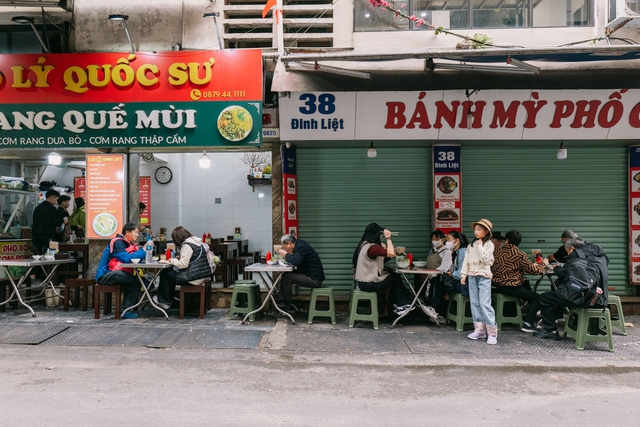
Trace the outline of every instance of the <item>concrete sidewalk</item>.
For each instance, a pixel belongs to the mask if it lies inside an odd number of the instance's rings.
[[[380,330],[373,330],[370,323],[358,322],[354,328],[349,328],[347,313],[338,311],[337,325],[331,325],[328,319],[318,318],[309,326],[305,313],[297,314],[295,325],[282,318],[275,319],[265,316],[252,323],[240,324],[240,318],[228,319],[228,309],[211,309],[203,319],[191,318],[179,320],[175,309],[169,310],[170,320],[166,321],[160,312],[150,308],[140,311],[137,320],[115,320],[111,315],[94,320],[92,311],[71,310],[65,313],[61,308],[36,307],[36,318],[23,308],[0,313],[0,344],[12,345],[126,347],[200,349],[217,349],[253,351],[257,350],[288,354],[292,357],[313,354],[323,359],[354,359],[406,365],[463,365],[467,363],[492,365],[531,366],[539,365],[573,367],[596,365],[620,368],[640,368],[640,331],[632,326],[627,328],[628,336],[623,336],[614,328],[614,353],[609,352],[607,343],[586,343],[584,351],[575,350],[575,342],[571,337],[561,341],[544,340],[519,331],[515,325],[504,325],[498,337],[498,345],[491,346],[482,341],[473,341],[466,338],[471,326],[458,333],[453,324],[437,326],[415,312],[403,319],[404,323],[391,328],[392,319],[380,318]],[[628,316],[625,320],[634,324],[640,323],[640,316]]]

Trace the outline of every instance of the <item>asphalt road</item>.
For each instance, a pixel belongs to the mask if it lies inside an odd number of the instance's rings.
[[[604,366],[597,359],[581,360],[556,366],[552,360],[535,362],[487,359],[471,360],[462,356],[433,358],[427,355],[367,354],[343,354],[278,350],[214,350],[0,345],[0,426],[7,426],[203,426],[458,426],[636,426],[640,424],[640,369],[636,360],[616,367]]]

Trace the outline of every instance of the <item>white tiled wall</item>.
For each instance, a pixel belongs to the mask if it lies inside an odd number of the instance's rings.
[[[241,227],[242,237],[249,240],[249,250],[266,252],[271,249],[272,197],[271,186],[257,186],[254,193],[247,181],[248,168],[235,153],[208,153],[212,166],[208,169],[201,169],[198,164],[201,153],[169,154],[167,163],[141,164],[140,176],[152,176],[151,214],[152,228],[156,234],[160,227],[166,227],[169,234],[177,225],[182,225],[199,237],[203,232],[210,233],[214,237],[224,237],[234,234],[235,227]],[[153,177],[156,169],[164,164],[173,171],[173,178],[170,183],[163,185],[157,183]],[[222,205],[215,205],[215,198],[222,198]]]

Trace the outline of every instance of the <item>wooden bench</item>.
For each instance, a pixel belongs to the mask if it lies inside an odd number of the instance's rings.
[[[74,288],[75,297],[73,305],[76,310],[79,306],[80,300],[80,289],[82,289],[83,296],[82,307],[82,311],[88,311],[88,295],[89,287],[94,287],[96,283],[94,279],[76,278],[78,279],[66,279],[64,283],[64,302],[63,306],[64,311],[69,311],[70,289]]]
[[[200,294],[200,314],[199,318],[203,319],[206,313],[210,309],[211,291],[211,279],[206,279],[202,285],[180,285],[180,307],[179,318],[184,320],[184,315],[186,302],[185,299],[187,294]]]

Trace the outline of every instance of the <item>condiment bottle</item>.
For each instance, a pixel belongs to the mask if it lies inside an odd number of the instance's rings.
[[[211,245],[211,233],[207,233],[206,239],[206,243],[209,245]]]
[[[166,260],[169,260],[171,257],[171,251],[172,250],[168,249],[166,251]]]
[[[206,241],[206,237],[207,237],[206,233],[203,233],[202,237],[202,241],[203,243],[207,243]]]
[[[269,261],[271,260],[271,254],[269,250],[266,254],[266,260]]]
[[[408,260],[409,260],[409,264],[410,266],[413,265],[413,257],[411,253],[410,252],[407,256]]]

